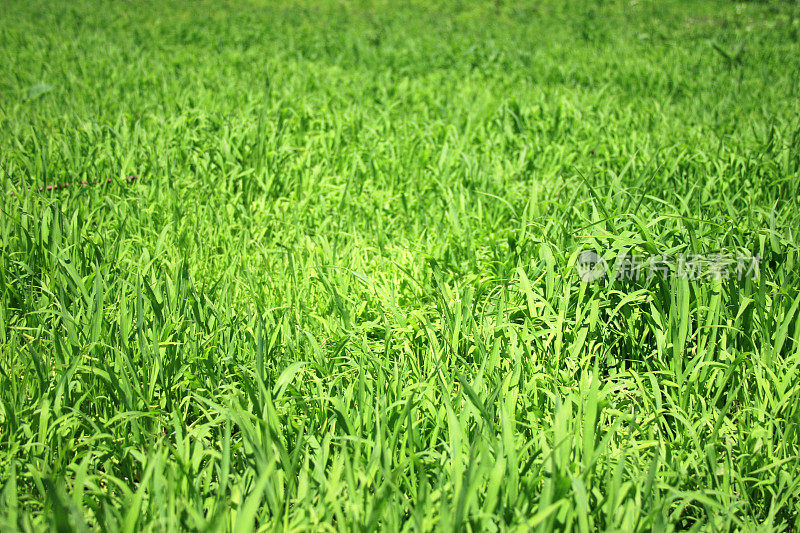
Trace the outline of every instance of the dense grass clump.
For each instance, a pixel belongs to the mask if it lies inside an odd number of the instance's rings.
[[[792,529],[800,513],[800,126],[800,8],[796,2],[526,0],[215,2],[5,0],[0,15],[0,529],[132,531],[174,529],[229,530],[547,530]],[[635,258],[759,257],[756,270],[744,276],[617,275]],[[585,250],[595,250],[608,264],[607,274],[589,283],[576,274]]]

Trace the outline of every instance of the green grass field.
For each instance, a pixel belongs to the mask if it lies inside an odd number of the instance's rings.
[[[0,17],[0,529],[131,532],[150,530],[455,530],[798,530],[800,506],[800,3],[787,1],[524,0],[209,2],[3,0]],[[754,258],[748,275],[681,276],[674,263],[684,258]],[[629,258],[668,259],[669,272],[625,277]],[[586,251],[597,251],[608,268],[593,282],[580,277]]]

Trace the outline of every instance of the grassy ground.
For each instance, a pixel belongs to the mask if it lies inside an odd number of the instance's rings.
[[[800,509],[800,256],[798,186],[800,179],[800,8],[795,2],[549,1],[207,3],[5,0],[0,21],[0,528],[126,531],[184,529],[539,529],[617,530],[797,528]],[[758,278],[733,276],[692,280],[677,275],[616,279],[624,256],[759,256]],[[590,248],[602,254],[611,272],[592,283],[576,275],[577,254]],[[70,182],[67,190],[30,190]],[[112,178],[112,184],[73,185]]]

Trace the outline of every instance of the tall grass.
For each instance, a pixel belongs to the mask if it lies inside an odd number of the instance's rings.
[[[0,15],[0,527],[13,530],[408,530],[634,530],[796,528],[800,503],[800,290],[798,93],[800,9],[790,2],[569,2],[311,3],[47,2],[11,0]],[[690,280],[677,276],[615,279],[628,254],[666,256],[731,254],[761,257],[757,277]],[[575,275],[579,252],[597,249],[610,265],[610,274],[590,284]],[[43,185],[109,179],[113,183],[36,192]]]

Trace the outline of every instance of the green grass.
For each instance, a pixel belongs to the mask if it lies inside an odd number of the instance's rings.
[[[137,531],[148,530],[550,530],[795,529],[800,527],[800,207],[800,6],[794,2],[589,1],[295,2],[238,1],[193,3],[5,0],[0,18],[0,529]],[[600,251],[616,273],[623,255],[760,255],[759,279],[578,279],[575,258],[589,247]],[[38,186],[110,179],[113,183],[39,193]]]

